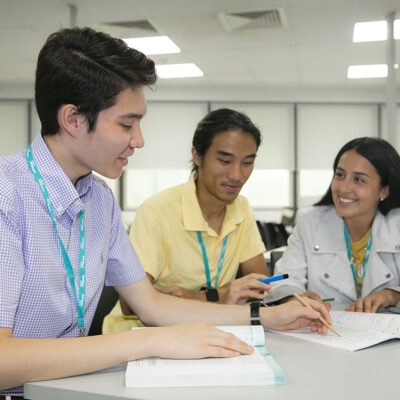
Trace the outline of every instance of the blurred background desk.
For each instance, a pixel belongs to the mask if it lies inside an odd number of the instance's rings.
[[[286,384],[282,385],[264,386],[183,388],[159,388],[137,389],[124,387],[124,377],[125,365],[97,373],[69,378],[25,384],[25,397],[34,400],[114,400],[118,399],[165,400],[206,400],[218,399],[241,400],[245,398],[253,400],[263,399],[286,400],[308,400],[312,399],[333,400],[341,399],[366,400],[381,398],[390,399],[399,398],[399,379],[400,341],[388,342],[353,353],[303,341],[274,333],[266,332],[266,346],[285,373]]]

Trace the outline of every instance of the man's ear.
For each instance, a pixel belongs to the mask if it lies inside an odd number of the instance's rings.
[[[74,137],[77,133],[80,125],[82,121],[82,116],[79,114],[76,106],[71,104],[65,104],[60,107],[57,114],[58,118],[58,122],[60,127],[60,130],[66,132]]]
[[[197,152],[193,146],[192,149],[192,159],[194,164],[198,167],[199,167],[201,163],[201,159],[202,159],[200,155]]]

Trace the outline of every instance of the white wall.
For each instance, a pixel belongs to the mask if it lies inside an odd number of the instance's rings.
[[[169,186],[185,181],[190,171],[190,150],[192,136],[196,125],[209,109],[229,107],[245,112],[262,131],[263,141],[256,162],[256,168],[242,192],[247,196],[260,219],[279,220],[282,208],[296,203],[301,207],[311,204],[319,198],[328,186],[332,174],[331,167],[335,154],[344,143],[357,136],[380,136],[385,138],[386,127],[384,97],[384,91],[304,90],[298,91],[271,89],[267,91],[247,88],[218,89],[192,88],[160,88],[155,92],[147,91],[148,113],[142,123],[146,147],[135,152],[121,181],[107,181],[118,197],[122,185],[124,189],[123,198],[118,199],[124,209],[133,211],[147,197]],[[29,120],[28,100],[33,98],[32,87],[17,85],[14,91],[4,86],[0,88],[0,153],[4,154],[21,150],[39,131],[40,125],[33,106]],[[397,129],[400,133],[400,110],[397,114]]]

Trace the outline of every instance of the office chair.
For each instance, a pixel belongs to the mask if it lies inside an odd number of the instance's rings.
[[[271,250],[275,248],[279,247],[278,229],[276,228],[275,223],[271,222],[263,222],[263,226],[265,234],[266,241],[265,243],[267,250]]]
[[[284,251],[282,250],[272,250],[270,254],[270,258],[269,265],[268,264],[269,270],[270,275],[271,277],[274,273],[274,270],[276,263],[283,255]]]
[[[258,229],[260,233],[261,238],[267,250],[268,250],[267,241],[267,239],[264,224],[262,221],[258,220],[256,220],[256,222]]]
[[[265,222],[257,220],[257,226],[267,251],[276,248],[287,245],[287,240],[289,235],[285,228],[283,224],[279,223],[271,222]]]
[[[271,222],[263,222],[264,231],[265,235],[265,243],[267,250],[271,250],[279,247],[287,245],[287,240],[289,235],[285,228],[283,224],[279,223]]]
[[[277,247],[285,246],[287,245],[287,241],[289,236],[289,234],[286,229],[286,227],[281,223],[279,223],[275,225],[275,228],[277,232],[277,239],[279,246]]]
[[[98,305],[88,334],[89,336],[102,334],[102,326],[105,316],[109,314],[117,302],[119,298],[118,294],[115,289],[111,286],[104,286],[102,293],[100,297]]]

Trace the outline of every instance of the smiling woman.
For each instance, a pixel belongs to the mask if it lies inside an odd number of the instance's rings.
[[[292,234],[288,242],[288,248],[275,267],[276,273],[289,273],[290,279],[278,284],[269,300],[286,298],[296,292],[301,293],[307,290],[304,295],[320,300],[325,297],[333,297],[338,301],[347,304],[347,310],[371,312],[375,312],[381,307],[399,307],[400,294],[400,156],[388,142],[378,138],[363,137],[352,140],[343,146],[336,156],[333,166],[334,173],[330,187],[320,201],[311,208],[301,211]]]
[[[375,168],[369,161],[354,150],[349,150],[341,156],[334,175],[331,186],[331,190],[334,204],[338,215],[342,217],[353,241],[359,241],[370,228],[378,207],[379,203],[384,201],[389,196],[389,185],[382,186],[380,176]]]

